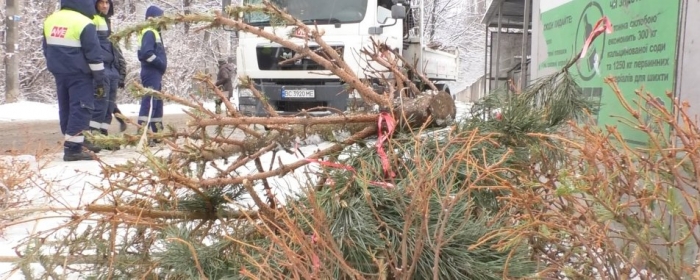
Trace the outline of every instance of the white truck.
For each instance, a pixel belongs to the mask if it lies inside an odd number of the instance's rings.
[[[343,58],[357,76],[372,83],[378,92],[382,91],[376,74],[366,70],[370,62],[360,56],[360,49],[373,46],[371,38],[378,42],[384,42],[409,61],[418,61],[418,70],[442,90],[449,92],[446,82],[457,80],[459,71],[459,55],[456,51],[442,51],[429,48],[423,38],[424,6],[423,0],[338,0],[271,0],[275,4],[312,27],[314,22],[325,31],[323,38],[328,44],[342,50]],[[357,92],[348,92],[342,80],[310,59],[302,58],[293,62],[279,63],[296,55],[293,51],[249,33],[239,32],[236,52],[238,76],[248,76],[280,115],[288,115],[317,107],[329,107],[345,112],[351,104],[362,103]],[[267,116],[266,112],[248,88],[237,88],[239,109],[245,116]],[[291,26],[272,26],[269,16],[261,13],[251,13],[242,15],[246,22],[287,38],[295,28]],[[262,0],[245,0],[242,4],[260,4]],[[331,114],[334,110],[321,110],[314,113],[320,115]],[[416,84],[421,84],[418,77],[412,77]],[[301,39],[291,38],[301,44],[305,44]],[[318,46],[310,41],[310,49]]]

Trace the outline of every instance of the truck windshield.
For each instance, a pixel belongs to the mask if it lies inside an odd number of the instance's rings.
[[[367,11],[367,0],[272,0],[270,1],[293,16],[307,24],[313,24],[314,20],[318,24],[356,23],[363,20]],[[270,17],[262,12],[245,13],[245,21],[251,25],[260,26],[270,25]],[[262,0],[245,0],[244,4],[262,4]]]

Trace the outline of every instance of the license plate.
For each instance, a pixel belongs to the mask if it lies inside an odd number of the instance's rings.
[[[284,97],[287,98],[314,98],[315,96],[315,91],[312,89],[286,89],[284,93]]]

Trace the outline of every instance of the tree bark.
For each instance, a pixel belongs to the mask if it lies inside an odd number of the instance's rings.
[[[190,6],[191,4],[191,0],[183,0],[184,14],[187,15],[191,14]],[[186,23],[188,22],[184,23],[184,28],[185,34],[188,34],[189,32],[190,27],[190,23]]]
[[[208,220],[221,218],[232,219],[258,219],[258,213],[253,211],[249,212],[233,211],[217,213],[193,212],[188,211],[166,210],[160,210],[135,206],[121,205],[120,206],[91,204],[85,207],[85,211],[96,213],[123,213],[144,218],[163,219],[183,219],[192,220],[203,219]]]
[[[18,101],[19,93],[19,73],[18,69],[19,61],[19,57],[18,26],[20,18],[19,12],[20,10],[19,4],[17,0],[6,0],[6,41],[5,56],[4,60],[5,68],[5,88],[6,92],[5,101],[7,103],[13,103]]]
[[[456,117],[456,105],[450,94],[441,90],[436,94],[422,94],[413,99],[407,99],[402,101],[401,99],[395,100],[396,116],[399,124],[402,129],[413,129],[423,127],[444,127],[450,124]]]

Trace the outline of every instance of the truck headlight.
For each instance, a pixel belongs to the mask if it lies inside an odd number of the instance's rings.
[[[252,97],[254,96],[252,90],[247,88],[239,88],[238,93],[240,98],[241,97]]]

